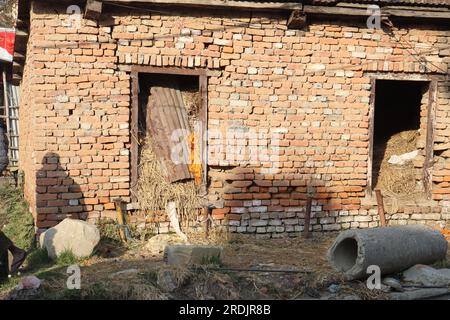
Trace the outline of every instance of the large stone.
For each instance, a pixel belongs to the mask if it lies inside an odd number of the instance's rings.
[[[168,264],[175,265],[195,265],[206,264],[211,262],[215,262],[215,258],[220,261],[222,254],[223,248],[220,246],[198,245],[171,245],[166,247],[164,256]]]
[[[46,249],[50,258],[57,258],[63,251],[70,250],[76,257],[81,258],[90,256],[100,239],[100,234],[98,228],[94,225],[81,220],[69,219],[70,218],[64,220],[54,227],[49,229],[40,235],[40,243],[41,247]]]
[[[166,246],[169,245],[180,244],[185,243],[185,240],[179,236],[175,234],[160,234],[150,238],[145,246],[146,249],[153,255],[163,254]]]
[[[450,286],[450,269],[435,269],[431,267],[426,265],[422,265],[418,264],[410,268],[403,273],[403,280],[409,284],[421,286],[433,287],[445,287]]]

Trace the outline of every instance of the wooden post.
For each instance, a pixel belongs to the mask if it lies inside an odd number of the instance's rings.
[[[305,218],[304,229],[304,238],[308,238],[310,237],[310,233],[309,231],[311,215],[312,201],[312,197],[310,196],[308,196],[306,206]]]
[[[122,200],[120,199],[115,199],[114,201],[116,209],[118,226],[119,226],[119,234],[122,241],[122,242],[126,242],[127,240],[127,238],[124,230],[125,226],[125,222],[122,209]]]
[[[209,210],[208,206],[206,206],[202,208],[202,217],[204,225],[203,225],[205,236],[206,239],[209,235],[209,223],[210,225],[209,216]]]
[[[385,212],[384,208],[383,197],[380,190],[376,189],[378,190],[375,190],[377,202],[378,209],[378,213],[380,217],[381,226],[383,227],[386,226]]]
[[[6,131],[6,135],[8,142],[8,146],[11,147],[11,139],[10,120],[9,99],[8,92],[7,77],[6,72],[3,68],[2,75],[3,81],[4,101],[5,113]],[[9,161],[8,165],[9,165],[12,157],[11,149],[9,147],[8,149],[8,157]]]

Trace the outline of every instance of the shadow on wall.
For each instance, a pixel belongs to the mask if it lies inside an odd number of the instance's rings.
[[[37,221],[36,223],[38,228],[46,228],[53,227],[66,218],[82,219],[84,220],[87,218],[86,209],[83,204],[84,203],[83,194],[80,186],[69,175],[66,162],[62,163],[59,154],[52,152],[47,152],[43,158],[41,167],[36,174],[36,199]]]

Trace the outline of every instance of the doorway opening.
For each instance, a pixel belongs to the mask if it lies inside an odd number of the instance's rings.
[[[393,80],[376,80],[375,87],[375,96],[373,124],[372,175],[371,188],[379,189],[385,193],[396,196],[409,196],[415,193],[424,191],[424,184],[422,172],[423,164],[419,161],[424,155],[426,146],[427,126],[426,120],[429,106],[429,82],[425,81]]]

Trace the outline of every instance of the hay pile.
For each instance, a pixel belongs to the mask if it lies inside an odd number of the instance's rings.
[[[188,116],[189,125],[191,130],[194,130],[195,121],[199,120],[200,109],[201,105],[201,97],[199,92],[197,91],[182,91],[181,95],[182,95],[183,102],[187,112]]]
[[[147,215],[151,212],[160,210],[164,210],[169,202],[174,201],[177,207],[178,218],[181,224],[185,226],[192,225],[193,222],[197,221],[198,209],[202,204],[202,199],[197,193],[197,189],[193,180],[170,183],[167,179],[165,174],[164,165],[162,161],[156,157],[152,147],[151,139],[147,138],[141,150],[138,186],[137,190],[141,213]]]
[[[416,172],[414,166],[413,161],[409,161],[402,165],[396,165],[388,163],[388,161],[392,155],[399,155],[413,151],[417,149],[417,140],[419,134],[417,130],[411,130],[409,131],[405,131],[392,135],[385,145],[378,145],[374,146],[373,154],[374,156],[374,169],[379,172],[375,189],[380,189],[396,195],[410,195],[416,190]]]

